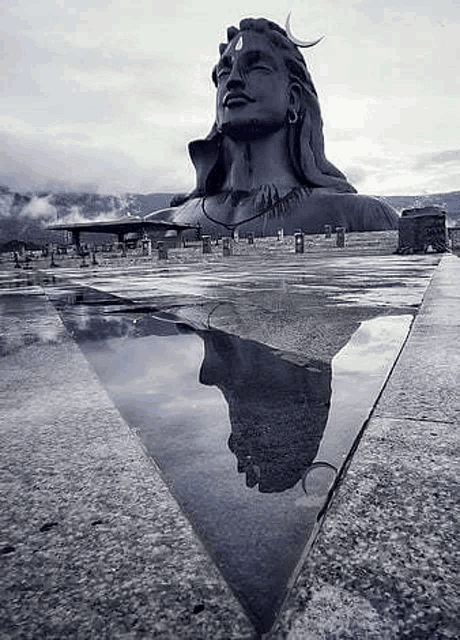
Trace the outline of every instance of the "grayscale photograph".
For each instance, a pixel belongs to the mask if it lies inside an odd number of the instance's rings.
[[[3,93],[0,116],[0,634],[1,640],[454,640],[460,638],[459,528],[460,498],[460,161],[459,4],[453,0],[352,0],[192,2],[131,0],[10,0],[1,12]]]

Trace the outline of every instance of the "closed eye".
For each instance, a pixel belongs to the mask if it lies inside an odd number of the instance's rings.
[[[258,64],[258,65],[251,66],[249,69],[249,71],[263,71],[269,73],[271,73],[273,70],[269,67],[265,65]]]

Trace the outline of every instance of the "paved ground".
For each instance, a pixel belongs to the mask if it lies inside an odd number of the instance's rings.
[[[313,239],[305,255],[293,256],[291,239],[253,248],[240,243],[231,259],[223,259],[216,248],[210,257],[200,256],[198,248],[171,252],[168,262],[130,257],[87,268],[63,260],[60,268],[46,270],[51,286],[39,284],[32,273],[2,265],[2,364],[0,400],[3,433],[1,539],[3,571],[0,628],[4,638],[254,638],[252,627],[207,556],[143,448],[121,418],[49,301],[53,289],[70,281],[114,293],[156,312],[177,314],[195,326],[218,328],[265,343],[299,364],[313,355],[331,360],[362,321],[378,316],[414,313],[421,306],[409,338],[371,418],[279,620],[271,635],[277,639],[458,638],[459,589],[456,574],[458,548],[454,535],[458,483],[458,395],[455,389],[459,374],[460,261],[454,256],[424,256],[393,256],[395,237],[390,234],[355,234],[341,251],[322,238]]]

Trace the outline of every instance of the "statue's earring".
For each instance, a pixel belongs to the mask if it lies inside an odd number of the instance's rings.
[[[296,111],[293,109],[289,109],[288,112],[288,121],[290,125],[297,123],[298,119],[298,115]]]

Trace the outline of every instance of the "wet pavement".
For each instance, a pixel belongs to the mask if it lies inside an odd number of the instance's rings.
[[[353,508],[360,496],[353,465],[366,444],[373,417],[352,460],[347,459],[380,394],[440,260],[438,255],[399,257],[376,250],[373,236],[368,243],[342,253],[316,246],[304,255],[292,255],[291,246],[270,245],[271,254],[246,251],[225,261],[218,255],[180,262],[180,252],[167,265],[155,259],[84,269],[71,265],[25,273],[10,269],[0,273],[3,371],[1,396],[5,443],[3,557],[8,563],[3,625],[10,637],[93,637],[96,628],[100,637],[249,638],[270,630],[287,591],[299,577],[271,637],[411,637],[395,631],[394,621],[372,613],[373,631],[356,628],[351,636],[343,635],[344,594],[350,599],[350,588],[330,580],[331,549],[343,554],[336,510]],[[371,547],[347,566],[359,583],[359,563],[376,548],[377,540],[366,541],[366,523],[383,515],[370,499],[359,514],[363,532],[355,544]],[[341,600],[337,621],[332,631],[323,614]],[[439,296],[456,310],[457,294],[444,284]],[[324,520],[317,521],[337,477],[340,481]],[[438,615],[434,637],[449,637],[444,615]],[[344,532],[357,526],[354,514],[340,520]],[[308,445],[304,439],[307,406],[313,428]],[[398,420],[398,409],[385,391],[378,407],[393,406]],[[396,368],[386,389],[409,374]],[[71,612],[76,622],[72,631],[63,621],[63,611]],[[354,608],[368,610],[370,603],[352,598]],[[399,474],[390,456],[385,473]],[[313,620],[318,621],[316,635],[306,636]],[[225,584],[241,601],[251,624]],[[403,355],[415,338],[412,330]],[[45,533],[49,546],[41,552]],[[455,403],[453,391],[445,405]],[[384,580],[374,580],[377,592]]]

